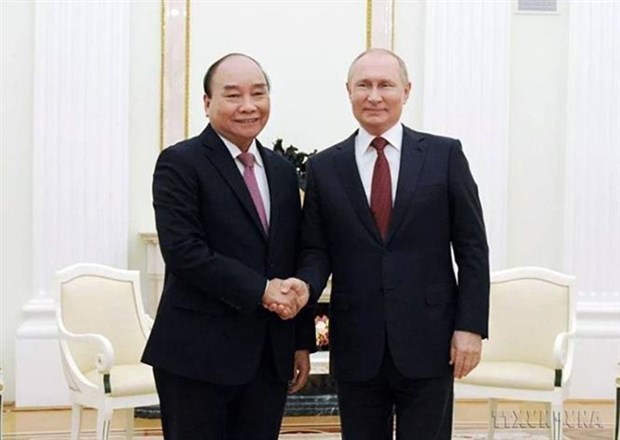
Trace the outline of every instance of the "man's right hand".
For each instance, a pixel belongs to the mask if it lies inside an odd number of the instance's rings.
[[[290,295],[286,293],[286,289],[284,292],[282,287],[283,281],[277,277],[268,282],[267,287],[262,298],[262,305],[267,309],[278,314],[281,319],[285,320],[294,318],[300,309],[296,295]]]
[[[269,281],[266,293],[270,290],[270,286],[279,288],[280,298],[285,297],[285,301],[277,300],[278,296],[271,297],[273,301],[265,300],[265,295],[263,298],[263,306],[269,310],[277,314],[283,319],[291,319],[306,305],[309,299],[309,290],[307,284],[301,280],[296,278],[289,278],[285,280],[275,279]]]
[[[281,288],[281,292],[285,294],[295,294],[297,297],[297,301],[298,309],[300,310],[308,303],[310,295],[308,284],[301,280],[297,278],[292,277],[282,281]]]

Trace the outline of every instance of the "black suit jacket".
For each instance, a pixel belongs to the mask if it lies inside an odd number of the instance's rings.
[[[356,133],[344,141],[316,155],[307,164],[307,186],[303,216],[302,263],[297,275],[311,284],[313,292],[321,292],[329,275],[333,271],[330,314],[330,351],[334,372],[340,380],[367,380],[378,372],[387,342],[396,366],[404,376],[412,378],[438,377],[449,373],[449,343],[454,330],[464,330],[487,336],[489,284],[488,251],[481,207],[476,186],[458,140],[416,132],[404,127],[398,183],[387,239],[384,243],[374,223],[356,164],[354,146]],[[458,265],[458,283],[453,270],[451,247]]]
[[[258,145],[264,164],[269,185],[271,208],[269,236],[265,234],[245,183],[229,152],[210,125],[199,136],[179,143],[162,151],[156,165],[153,181],[153,199],[160,246],[166,264],[165,283],[155,322],[142,359],[146,363],[185,377],[217,384],[232,385],[247,383],[254,376],[260,360],[265,339],[271,340],[275,365],[281,380],[287,380],[292,376],[294,349],[313,349],[315,344],[314,327],[309,310],[292,320],[284,321],[261,307],[261,299],[268,279],[276,277],[285,278],[294,274],[299,239],[300,204],[296,173],[293,166],[276,154]]]

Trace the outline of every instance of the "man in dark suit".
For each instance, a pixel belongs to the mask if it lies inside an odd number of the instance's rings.
[[[394,413],[398,440],[450,439],[452,419],[453,378],[465,375],[479,363],[482,337],[487,334],[489,282],[488,253],[481,207],[476,186],[458,140],[413,131],[400,123],[401,112],[411,89],[405,65],[400,58],[388,50],[372,49],[357,57],[350,68],[347,87],[354,115],[361,127],[347,139],[316,155],[307,164],[307,182],[302,227],[302,262],[297,275],[312,286],[312,301],[321,292],[329,275],[333,274],[330,313],[330,347],[331,363],[338,387],[343,439],[348,440],[378,440],[392,438]],[[452,249],[458,268],[458,282],[454,274],[451,253]]]
[[[255,138],[267,122],[270,110],[269,84],[266,75],[255,60],[240,54],[229,54],[211,65],[204,78],[204,106],[210,123],[200,135],[163,150],[158,159],[153,178],[153,197],[160,247],[166,264],[165,285],[153,328],[142,361],[153,366],[160,401],[164,436],[168,440],[260,440],[277,439],[287,392],[295,392],[304,385],[309,373],[309,352],[315,348],[314,324],[309,311],[303,308],[309,297],[305,284],[298,280],[287,280],[287,287],[282,289],[282,280],[294,274],[298,248],[300,205],[297,177],[293,166],[280,156],[262,147]],[[277,314],[267,310],[274,304]],[[292,286],[296,293],[286,292]]]

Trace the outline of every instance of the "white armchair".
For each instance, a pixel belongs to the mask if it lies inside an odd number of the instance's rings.
[[[151,368],[139,362],[152,324],[151,318],[145,313],[140,292],[139,273],[95,264],[75,264],[56,273],[56,288],[58,295],[56,312],[62,361],[72,404],[71,440],[79,440],[82,408],[89,407],[97,409],[96,440],[104,440],[108,438],[113,410],[127,409],[127,439],[133,438],[134,407],[159,404]]]
[[[497,399],[536,401],[546,402],[552,439],[562,439],[563,413],[563,402],[566,397],[572,366],[575,329],[575,307],[572,289],[574,277],[545,269],[533,267],[522,267],[492,273],[491,281],[489,339],[484,341],[481,363],[465,378],[455,382],[456,395],[489,398],[489,412],[488,439],[493,439],[497,413]]]

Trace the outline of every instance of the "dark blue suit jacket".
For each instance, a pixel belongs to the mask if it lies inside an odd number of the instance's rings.
[[[311,284],[314,299],[323,288],[329,275],[333,272],[330,314],[330,350],[333,370],[338,379],[357,381],[372,378],[379,370],[387,341],[395,364],[402,374],[411,378],[438,377],[449,373],[449,345],[453,330],[464,330],[487,336],[489,280],[488,251],[481,207],[476,186],[458,140],[416,132],[404,127],[399,176],[388,236],[384,244],[374,223],[355,161],[354,145],[355,133],[344,141],[314,156],[307,164],[307,184],[303,217],[302,262],[297,275]],[[451,248],[458,266],[458,283],[453,269]]]
[[[315,349],[315,339],[311,310],[307,310],[294,320],[284,321],[261,307],[261,299],[268,279],[289,277],[294,274],[299,239],[300,203],[297,179],[294,167],[281,157],[259,145],[269,185],[271,208],[269,236],[265,234],[245,183],[228,150],[211,127],[207,127],[199,136],[179,143],[162,151],[156,165],[153,181],[153,199],[160,246],[166,265],[165,284],[154,325],[143,356],[143,362],[181,376],[223,385],[245,384],[253,378],[259,363],[267,334],[272,344],[275,365],[281,379],[285,381],[292,377],[294,349]]]

